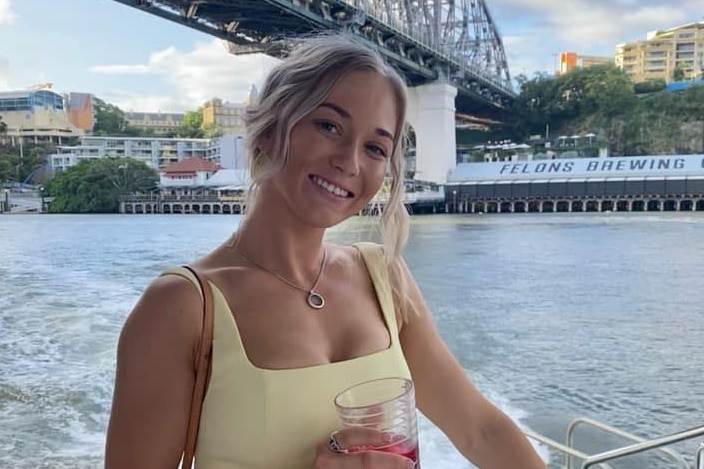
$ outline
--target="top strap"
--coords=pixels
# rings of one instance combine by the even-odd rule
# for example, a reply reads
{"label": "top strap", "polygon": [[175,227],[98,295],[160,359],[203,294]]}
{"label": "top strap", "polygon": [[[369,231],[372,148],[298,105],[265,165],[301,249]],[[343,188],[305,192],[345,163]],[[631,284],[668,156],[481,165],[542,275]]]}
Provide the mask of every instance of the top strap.
{"label": "top strap", "polygon": [[378,244],[369,242],[360,242],[353,245],[359,250],[363,257],[379,299],[380,305],[388,325],[392,327],[395,333],[398,333],[398,325],[397,321],[390,277],[384,258],[382,246]]}
{"label": "top strap", "polygon": [[201,337],[198,343],[194,361],[195,382],[191,402],[186,438],[181,468],[192,468],[194,460],[203,403],[210,378],[212,367],[212,347],[214,322],[213,313],[213,295],[209,280],[203,272],[196,268],[189,266],[185,266],[180,269],[175,269],[165,272],[179,275],[188,279],[199,289],[203,302],[203,320]]}

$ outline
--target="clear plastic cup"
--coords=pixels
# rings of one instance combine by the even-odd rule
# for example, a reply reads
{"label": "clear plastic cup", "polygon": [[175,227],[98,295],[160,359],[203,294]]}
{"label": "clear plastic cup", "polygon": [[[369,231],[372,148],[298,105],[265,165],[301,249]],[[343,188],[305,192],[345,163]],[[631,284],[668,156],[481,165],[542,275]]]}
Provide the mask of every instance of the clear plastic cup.
{"label": "clear plastic cup", "polygon": [[353,386],[343,391],[335,397],[334,402],[339,416],[344,427],[362,427],[371,428],[385,433],[391,441],[383,446],[374,446],[372,449],[401,455],[415,462],[415,467],[420,469],[419,450],[417,431],[417,420],[413,382],[404,378],[384,378],[361,383]]}

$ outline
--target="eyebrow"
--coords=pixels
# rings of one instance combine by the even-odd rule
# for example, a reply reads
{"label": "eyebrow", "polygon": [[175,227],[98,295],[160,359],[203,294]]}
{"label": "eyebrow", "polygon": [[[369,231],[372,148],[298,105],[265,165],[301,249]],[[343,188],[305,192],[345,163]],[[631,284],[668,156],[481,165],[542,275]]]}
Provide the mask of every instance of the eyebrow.
{"label": "eyebrow", "polygon": [[[352,117],[350,113],[343,108],[333,103],[324,102],[318,106],[330,109],[334,111],[342,117],[346,119],[351,119]],[[381,128],[376,128],[375,130],[376,134],[380,136],[389,138],[390,140],[394,141],[394,137],[392,133],[385,129]]]}

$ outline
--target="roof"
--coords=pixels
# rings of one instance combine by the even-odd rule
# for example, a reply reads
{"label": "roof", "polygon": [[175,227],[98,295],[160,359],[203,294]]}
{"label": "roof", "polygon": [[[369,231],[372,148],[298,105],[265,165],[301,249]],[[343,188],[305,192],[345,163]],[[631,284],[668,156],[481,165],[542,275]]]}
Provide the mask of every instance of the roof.
{"label": "roof", "polygon": [[230,190],[239,189],[244,189],[248,188],[251,182],[249,175],[249,171],[246,169],[221,169],[207,181],[205,185],[209,187],[213,187]]}
{"label": "roof", "polygon": [[216,172],[220,169],[219,165],[205,160],[199,157],[194,157],[185,159],[178,162],[163,169],[161,172],[168,175],[173,174],[178,174],[202,172]]}

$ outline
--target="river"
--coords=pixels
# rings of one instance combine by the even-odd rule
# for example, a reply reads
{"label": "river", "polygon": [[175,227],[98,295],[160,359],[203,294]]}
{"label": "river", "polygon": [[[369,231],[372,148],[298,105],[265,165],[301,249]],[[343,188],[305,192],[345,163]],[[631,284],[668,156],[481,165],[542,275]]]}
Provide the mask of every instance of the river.
{"label": "river", "polygon": [[[704,214],[683,212],[656,214],[553,214],[414,217],[406,258],[434,313],[440,332],[475,383],[521,425],[563,442],[566,427],[573,418],[584,415],[647,438],[704,424]],[[104,436],[112,392],[116,341],[123,321],[149,281],[166,268],[189,262],[230,235],[239,222],[239,216],[1,215],[0,224],[0,468],[102,468]],[[421,450],[424,469],[456,469],[469,467],[436,428],[421,419]],[[582,427],[576,434],[577,446],[589,452],[602,451],[626,442]],[[329,233],[330,242],[348,242],[364,238],[365,225],[355,218]],[[635,458],[613,468],[667,467]],[[692,442],[676,446],[691,462],[696,445]],[[560,458],[553,452],[550,459],[556,468]]]}

